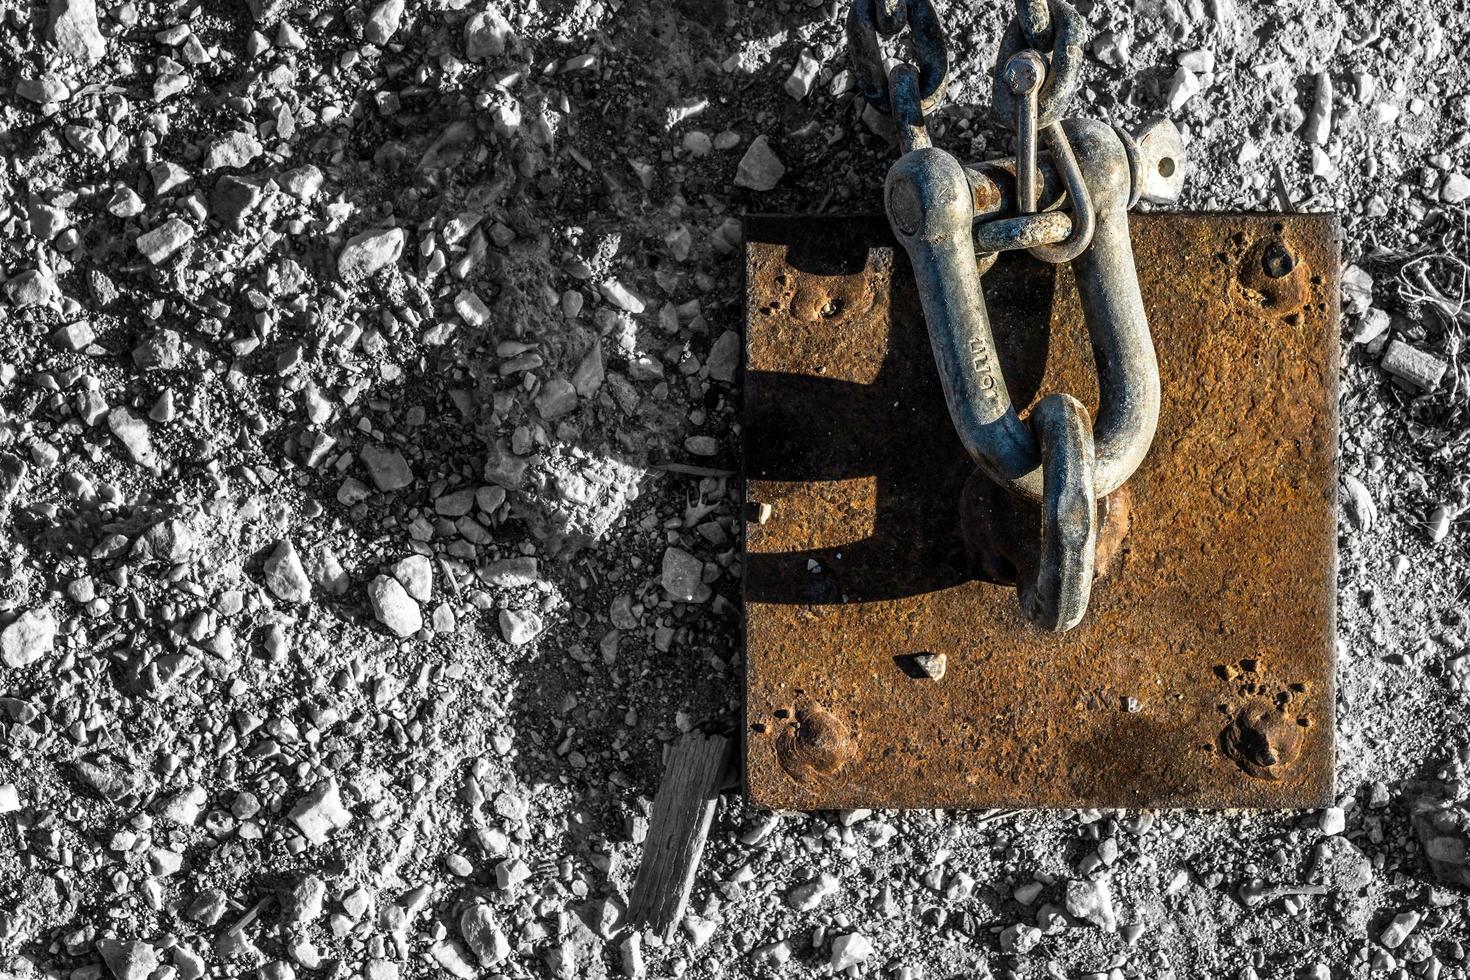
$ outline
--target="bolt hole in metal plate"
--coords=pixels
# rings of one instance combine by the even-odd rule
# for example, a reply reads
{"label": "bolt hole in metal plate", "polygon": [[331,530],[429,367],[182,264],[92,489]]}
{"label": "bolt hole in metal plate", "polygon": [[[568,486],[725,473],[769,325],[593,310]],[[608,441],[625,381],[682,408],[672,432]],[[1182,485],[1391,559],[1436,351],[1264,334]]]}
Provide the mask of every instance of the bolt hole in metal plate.
{"label": "bolt hole in metal plate", "polygon": [[[1160,425],[1148,458],[1129,483],[1129,528],[1079,627],[1064,634],[1045,633],[1022,618],[1014,589],[974,579],[959,532],[959,498],[973,468],[948,419],[910,270],[881,217],[779,216],[746,219],[746,361],[744,427],[747,515],[745,533],[746,775],[755,802],[781,808],[1064,806],[1075,807],[1310,807],[1333,800],[1335,554],[1339,227],[1328,215],[1150,214],[1130,218],[1139,277],[1159,357],[1164,396]],[[992,323],[1015,402],[1029,406],[1048,391],[1070,391],[1097,410],[1096,376],[1071,271],[1009,252],[983,280]]]}

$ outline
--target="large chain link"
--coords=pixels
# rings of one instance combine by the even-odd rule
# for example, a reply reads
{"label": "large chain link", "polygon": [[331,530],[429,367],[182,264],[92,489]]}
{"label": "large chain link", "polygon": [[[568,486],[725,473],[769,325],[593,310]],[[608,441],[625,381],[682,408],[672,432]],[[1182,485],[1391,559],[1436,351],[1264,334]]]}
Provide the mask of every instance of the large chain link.
{"label": "large chain link", "polygon": [[894,112],[894,100],[890,92],[889,71],[883,51],[882,40],[900,34],[907,26],[916,64],[908,66],[917,72],[918,105],[922,114],[932,113],[943,102],[950,64],[943,23],[931,0],[854,0],[846,24],[849,53],[859,92],[872,105],[884,112]]}

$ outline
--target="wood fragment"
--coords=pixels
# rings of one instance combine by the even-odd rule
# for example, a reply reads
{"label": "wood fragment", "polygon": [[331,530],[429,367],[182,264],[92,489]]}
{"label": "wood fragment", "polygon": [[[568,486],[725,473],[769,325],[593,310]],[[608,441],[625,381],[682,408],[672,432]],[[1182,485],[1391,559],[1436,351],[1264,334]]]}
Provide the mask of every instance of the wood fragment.
{"label": "wood fragment", "polygon": [[710,828],[721,783],[728,764],[731,740],[723,736],[695,732],[684,735],[670,750],[655,800],[643,855],[629,901],[628,919],[634,927],[647,926],[669,941],[687,906],[702,851]]}

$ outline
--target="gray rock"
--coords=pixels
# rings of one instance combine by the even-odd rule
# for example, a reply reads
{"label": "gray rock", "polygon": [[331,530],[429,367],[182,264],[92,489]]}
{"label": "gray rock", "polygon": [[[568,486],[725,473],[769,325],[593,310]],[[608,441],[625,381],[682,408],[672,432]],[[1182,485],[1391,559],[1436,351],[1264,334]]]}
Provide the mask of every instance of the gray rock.
{"label": "gray rock", "polygon": [[829,961],[830,970],[840,972],[868,960],[873,955],[874,947],[871,941],[860,932],[839,935],[833,939]]}
{"label": "gray rock", "polygon": [[510,954],[510,945],[505,935],[499,927],[491,910],[486,905],[476,904],[464,911],[459,920],[459,928],[465,942],[484,967],[492,967],[504,961]]}
{"label": "gray rock", "polygon": [[371,230],[360,234],[348,240],[338,257],[337,267],[340,278],[346,281],[368,278],[383,269],[397,262],[403,251],[406,241],[406,234],[400,227],[384,230]]}
{"label": "gray rock", "polygon": [[786,896],[786,905],[799,912],[807,912],[816,908],[827,898],[838,891],[839,879],[829,872],[821,872],[814,878],[792,889]]}
{"label": "gray rock", "polygon": [[139,538],[138,552],[144,557],[152,558],[174,564],[181,563],[189,557],[196,545],[194,533],[187,523],[176,518],[171,518],[152,525]]}
{"label": "gray rock", "polygon": [[1344,513],[1351,525],[1358,530],[1366,531],[1370,530],[1376,519],[1376,504],[1366,485],[1356,475],[1349,473],[1342,473],[1340,482],[1343,492],[1342,504]]}
{"label": "gray rock", "polygon": [[127,407],[117,407],[107,414],[107,423],[110,431],[122,444],[134,462],[146,467],[153,468],[157,462],[151,443],[150,431],[146,422]]}
{"label": "gray rock", "polygon": [[313,583],[324,592],[338,596],[345,595],[350,585],[350,578],[343,568],[334,550],[326,545],[321,545],[310,554],[306,562],[307,572]]}
{"label": "gray rock", "polygon": [[0,452],[0,504],[8,503],[16,494],[29,471],[29,464],[22,458],[10,453]]}
{"label": "gray rock", "polygon": [[700,592],[702,585],[703,561],[676,547],[670,547],[665,551],[662,562],[661,585],[674,598],[684,601],[692,601]]}
{"label": "gray rock", "polygon": [[537,408],[543,419],[549,421],[563,416],[575,410],[578,404],[578,393],[573,384],[565,379],[557,378],[548,381],[543,385],[535,400]]}
{"label": "gray rock", "polygon": [[534,584],[539,578],[538,563],[535,558],[524,556],[497,560],[479,569],[478,574],[483,583],[503,587],[514,587]]}
{"label": "gray rock", "polygon": [[1443,202],[1453,204],[1460,203],[1470,198],[1470,176],[1457,172],[1453,172],[1447,175],[1440,189],[1440,198]]}
{"label": "gray rock", "polygon": [[799,101],[805,98],[811,90],[821,67],[820,63],[809,48],[804,48],[800,53],[794,66],[784,85],[785,92],[792,98]]}
{"label": "gray rock", "polygon": [[464,35],[467,60],[476,61],[504,55],[512,31],[511,26],[504,16],[492,5],[489,9],[474,14],[465,24]]}
{"label": "gray rock", "polygon": [[370,43],[378,45],[386,44],[399,29],[405,6],[404,0],[385,0],[373,8],[364,26],[364,39]]}
{"label": "gray rock", "polygon": [[58,46],[64,53],[81,62],[90,63],[100,60],[106,54],[106,42],[99,28],[95,0],[51,0],[48,8],[47,39]]}
{"label": "gray rock", "polygon": [[25,611],[13,622],[0,631],[0,657],[6,666],[12,668],[23,668],[35,662],[54,649],[57,624],[53,614],[49,608],[42,608]]}
{"label": "gray rock", "polygon": [[1066,911],[1074,917],[1093,924],[1109,932],[1116,931],[1117,924],[1109,886],[1105,879],[1090,880],[1076,880],[1068,882],[1066,893]]}
{"label": "gray rock", "polygon": [[500,631],[504,641],[513,646],[521,646],[535,639],[544,629],[543,620],[535,611],[523,609],[509,609],[500,611],[499,618]]}
{"label": "gray rock", "polygon": [[19,273],[5,283],[6,294],[11,303],[18,308],[53,305],[60,300],[60,290],[55,280],[49,273],[35,269],[29,269]]}
{"label": "gray rock", "polygon": [[17,95],[32,102],[43,104],[64,102],[70,98],[70,90],[66,83],[54,74],[47,73],[35,78],[22,78],[16,82],[15,89]]}
{"label": "gray rock", "polygon": [[413,473],[403,455],[396,450],[374,443],[369,443],[362,448],[359,457],[374,484],[380,491],[387,492],[395,491],[408,486],[413,482]]}
{"label": "gray rock", "polygon": [[1303,139],[1310,144],[1324,147],[1330,139],[1333,115],[1332,107],[1333,93],[1333,85],[1330,75],[1324,71],[1316,75],[1313,100],[1301,131]]}
{"label": "gray rock", "polygon": [[254,135],[241,131],[236,131],[211,142],[205,154],[202,166],[206,172],[222,169],[237,169],[246,167],[263,152],[263,145]]}
{"label": "gray rock", "polygon": [[740,360],[741,346],[739,333],[727,329],[714,343],[706,360],[706,365],[709,375],[712,379],[728,383],[734,383]]}
{"label": "gray rock", "polygon": [[51,334],[50,340],[53,344],[65,350],[76,352],[84,349],[93,343],[95,339],[95,332],[90,322],[85,320],[80,320],[59,328]]}
{"label": "gray rock", "polygon": [[282,190],[303,201],[310,201],[317,195],[323,182],[324,176],[319,168],[310,163],[283,173],[277,177],[277,183]]}
{"label": "gray rock", "polygon": [[421,603],[429,601],[432,592],[433,574],[432,564],[427,557],[415,554],[401,560],[392,566],[392,575],[398,580],[413,599]]}
{"label": "gray rock", "polygon": [[232,175],[225,175],[216,182],[210,196],[210,214],[218,221],[232,227],[238,227],[244,216],[257,205],[264,193],[260,186]]}
{"label": "gray rock", "polygon": [[410,636],[422,629],[423,625],[422,613],[418,604],[407,592],[397,579],[386,575],[378,575],[368,586],[369,599],[376,619],[401,638]]}
{"label": "gray rock", "polygon": [[265,584],[277,598],[284,602],[303,603],[309,601],[311,596],[311,583],[304,569],[297,551],[289,539],[282,539],[264,563]]}
{"label": "gray rock", "polygon": [[138,236],[135,241],[136,247],[151,263],[156,265],[165,261],[176,253],[194,237],[195,229],[187,222],[179,218],[172,218],[157,227]]}
{"label": "gray rock", "polygon": [[1413,800],[1411,806],[1411,822],[1433,871],[1441,881],[1461,887],[1470,886],[1470,807],[1454,790],[1454,784],[1428,784]]}
{"label": "gray rock", "polygon": [[319,918],[323,910],[323,904],[326,897],[326,885],[322,879],[314,875],[305,875],[285,889],[280,894],[282,917],[287,924],[299,926],[309,924]]}
{"label": "gray rock", "polygon": [[144,980],[159,967],[158,953],[150,943],[115,939],[98,940],[97,948],[106,966],[116,980]]}
{"label": "gray rock", "polygon": [[777,185],[785,173],[785,166],[770,147],[769,140],[764,134],[753,140],[738,165],[735,185],[759,192],[769,191]]}

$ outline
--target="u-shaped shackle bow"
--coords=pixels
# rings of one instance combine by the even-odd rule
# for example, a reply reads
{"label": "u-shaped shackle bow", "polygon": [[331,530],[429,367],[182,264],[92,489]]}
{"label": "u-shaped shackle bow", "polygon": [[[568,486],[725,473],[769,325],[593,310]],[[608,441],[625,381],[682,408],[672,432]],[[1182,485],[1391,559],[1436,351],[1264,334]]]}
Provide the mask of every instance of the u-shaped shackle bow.
{"label": "u-shaped shackle bow", "polygon": [[[887,173],[884,198],[891,227],[910,257],[949,412],[964,445],[984,473],[998,485],[1041,503],[1041,526],[1035,566],[1018,584],[1022,608],[1030,620],[1053,630],[1071,629],[1087,611],[1095,563],[1097,502],[1123,485],[1143,461],[1154,438],[1160,407],[1159,370],[1134,265],[1127,212],[1141,197],[1162,203],[1177,198],[1182,180],[1180,133],[1168,122],[1155,122],[1135,138],[1096,121],[1060,118],[1078,85],[1086,27],[1066,0],[1023,0],[1003,40],[995,78],[996,111],[1016,132],[1017,157],[968,168],[929,141],[924,115],[940,103],[949,60],[931,0],[855,0],[848,22],[850,49],[867,100],[893,115],[904,154]],[[980,278],[1000,251],[1021,248],[1048,262],[1072,262],[1099,377],[1099,412],[1094,423],[1083,403],[1063,392],[1043,397],[1023,424],[1011,399],[985,307]],[[877,35],[896,34],[908,26],[920,64],[883,66]],[[1038,144],[1044,138],[1049,159],[1039,159]]]}

